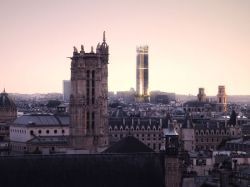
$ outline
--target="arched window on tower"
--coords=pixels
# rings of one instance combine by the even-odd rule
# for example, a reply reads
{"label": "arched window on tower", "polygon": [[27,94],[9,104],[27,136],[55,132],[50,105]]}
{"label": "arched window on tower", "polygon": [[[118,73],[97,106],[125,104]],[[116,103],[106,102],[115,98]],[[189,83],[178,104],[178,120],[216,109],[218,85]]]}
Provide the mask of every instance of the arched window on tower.
{"label": "arched window on tower", "polygon": [[91,71],[87,70],[87,78],[86,87],[86,91],[87,97],[86,95],[87,99],[86,97],[87,101],[87,105],[89,105],[90,95],[90,72]]}
{"label": "arched window on tower", "polygon": [[95,72],[93,69],[92,74],[92,104],[96,103],[95,102]]}

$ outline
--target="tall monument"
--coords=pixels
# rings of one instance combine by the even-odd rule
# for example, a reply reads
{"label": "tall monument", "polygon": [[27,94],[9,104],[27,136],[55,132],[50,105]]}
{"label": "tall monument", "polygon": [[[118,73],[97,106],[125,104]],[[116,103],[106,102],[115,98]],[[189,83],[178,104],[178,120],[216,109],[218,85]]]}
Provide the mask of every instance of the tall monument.
{"label": "tall monument", "polygon": [[103,40],[102,44],[98,44],[95,53],[92,46],[90,51],[92,52],[86,53],[82,44],[80,53],[75,46],[73,54],[71,58],[71,85],[70,108],[70,143],[74,150],[86,150],[87,153],[95,153],[103,150],[109,145],[108,136],[108,112],[107,108],[108,102],[108,74],[109,46],[107,45],[104,31],[103,36]]}

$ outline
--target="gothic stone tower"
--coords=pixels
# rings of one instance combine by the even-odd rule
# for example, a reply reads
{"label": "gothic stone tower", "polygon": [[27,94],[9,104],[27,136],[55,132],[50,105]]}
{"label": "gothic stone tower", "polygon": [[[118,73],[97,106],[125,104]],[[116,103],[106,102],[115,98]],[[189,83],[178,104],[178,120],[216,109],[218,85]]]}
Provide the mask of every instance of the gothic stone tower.
{"label": "gothic stone tower", "polygon": [[106,42],[105,37],[105,31],[103,34],[103,40],[102,44],[97,44],[96,53],[94,53],[92,46],[90,54],[85,52],[82,44],[80,53],[75,46],[74,48],[73,57],[71,57],[71,85],[70,108],[70,130],[71,136],[70,140],[71,146],[75,149],[85,150],[91,153],[100,152],[108,146],[108,114],[107,110],[108,82],[108,65],[109,47]]}

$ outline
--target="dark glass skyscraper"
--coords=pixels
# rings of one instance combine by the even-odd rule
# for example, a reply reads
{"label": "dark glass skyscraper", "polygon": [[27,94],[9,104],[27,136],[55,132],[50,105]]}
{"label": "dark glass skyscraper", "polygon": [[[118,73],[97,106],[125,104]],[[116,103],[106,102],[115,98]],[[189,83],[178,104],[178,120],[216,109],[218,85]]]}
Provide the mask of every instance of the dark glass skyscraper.
{"label": "dark glass skyscraper", "polygon": [[136,91],[137,101],[147,102],[149,100],[148,85],[148,79],[149,75],[148,70],[148,46],[139,46],[141,47],[137,47],[137,51],[136,70]]}

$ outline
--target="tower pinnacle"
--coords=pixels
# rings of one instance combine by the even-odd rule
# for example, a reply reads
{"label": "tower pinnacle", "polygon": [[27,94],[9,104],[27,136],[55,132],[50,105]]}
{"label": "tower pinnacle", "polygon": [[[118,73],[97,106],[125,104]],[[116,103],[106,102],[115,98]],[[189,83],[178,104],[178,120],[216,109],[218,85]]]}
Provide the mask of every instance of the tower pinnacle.
{"label": "tower pinnacle", "polygon": [[103,42],[105,43],[106,42],[105,31],[103,33]]}

